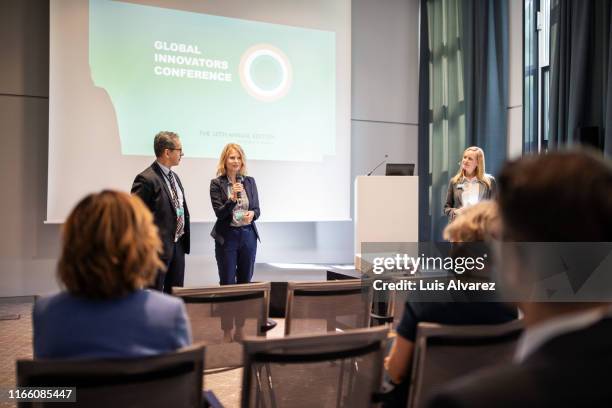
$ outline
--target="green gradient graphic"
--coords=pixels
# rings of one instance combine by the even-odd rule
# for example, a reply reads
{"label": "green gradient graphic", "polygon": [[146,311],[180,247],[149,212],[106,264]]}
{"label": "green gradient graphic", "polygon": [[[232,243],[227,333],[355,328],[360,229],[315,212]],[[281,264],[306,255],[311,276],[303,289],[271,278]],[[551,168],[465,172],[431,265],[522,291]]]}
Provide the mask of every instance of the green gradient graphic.
{"label": "green gradient graphic", "polygon": [[[186,155],[190,157],[217,158],[223,146],[229,141],[241,144],[247,151],[250,159],[293,161],[321,161],[324,155],[334,155],[336,142],[335,105],[335,34],[331,32],[285,26],[105,0],[89,0],[89,60],[92,78],[95,85],[106,90],[116,111],[122,151],[125,155],[152,155],[152,136],[160,130],[177,131],[181,136]],[[259,47],[265,50],[253,58],[241,78],[240,68],[248,50]],[[246,74],[250,79],[252,86],[264,94],[261,98],[247,90]],[[274,94],[284,84],[283,91]]]}
{"label": "green gradient graphic", "polygon": [[282,82],[282,71],[279,64],[271,57],[267,56],[263,56],[255,60],[251,68],[250,72],[253,77],[256,84],[260,87],[266,90],[272,90],[279,86]]}

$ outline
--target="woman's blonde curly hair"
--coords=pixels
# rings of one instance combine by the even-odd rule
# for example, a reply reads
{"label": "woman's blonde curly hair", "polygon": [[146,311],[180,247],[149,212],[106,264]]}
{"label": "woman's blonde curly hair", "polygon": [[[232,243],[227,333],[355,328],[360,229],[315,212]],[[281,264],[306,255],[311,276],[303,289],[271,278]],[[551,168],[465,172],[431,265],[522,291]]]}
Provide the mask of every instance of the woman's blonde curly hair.
{"label": "woman's blonde curly hair", "polygon": [[471,242],[484,241],[488,238],[498,238],[500,233],[501,221],[498,209],[498,205],[495,201],[487,200],[468,208],[444,229],[443,235],[444,239],[454,242]]}

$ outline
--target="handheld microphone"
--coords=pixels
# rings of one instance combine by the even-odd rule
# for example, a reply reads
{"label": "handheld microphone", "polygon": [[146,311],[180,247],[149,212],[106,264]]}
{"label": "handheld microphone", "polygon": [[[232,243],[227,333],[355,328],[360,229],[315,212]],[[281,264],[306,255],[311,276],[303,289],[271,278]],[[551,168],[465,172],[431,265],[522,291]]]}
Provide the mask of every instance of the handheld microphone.
{"label": "handheld microphone", "polygon": [[369,176],[379,167],[384,163],[387,161],[388,155],[389,154],[385,154],[385,159],[381,162],[368,173],[367,172],[367,176]]}
{"label": "handheld microphone", "polygon": [[[243,182],[243,177],[242,175],[238,175],[236,178],[237,183],[238,183],[242,184]],[[237,198],[240,199],[241,199],[241,192],[238,192],[237,194]]]}

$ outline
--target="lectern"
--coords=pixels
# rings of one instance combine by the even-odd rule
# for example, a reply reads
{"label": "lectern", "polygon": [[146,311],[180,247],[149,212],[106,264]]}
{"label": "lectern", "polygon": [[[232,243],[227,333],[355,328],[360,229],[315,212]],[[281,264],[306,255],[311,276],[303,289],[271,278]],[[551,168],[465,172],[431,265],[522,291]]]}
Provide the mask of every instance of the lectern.
{"label": "lectern", "polygon": [[365,242],[414,243],[418,242],[418,176],[358,176],[355,181],[355,205],[354,209],[355,243],[355,268],[361,270],[361,245]]}

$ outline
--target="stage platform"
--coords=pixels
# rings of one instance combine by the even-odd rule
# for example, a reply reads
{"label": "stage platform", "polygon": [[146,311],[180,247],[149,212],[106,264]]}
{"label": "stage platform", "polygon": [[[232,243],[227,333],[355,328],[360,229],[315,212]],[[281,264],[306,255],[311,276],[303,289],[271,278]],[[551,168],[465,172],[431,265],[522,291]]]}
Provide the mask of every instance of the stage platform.
{"label": "stage platform", "polygon": [[257,263],[255,266],[254,280],[261,281],[286,281],[314,281],[340,279],[355,278],[360,278],[360,273],[356,271],[354,265],[322,264],[290,263]]}

